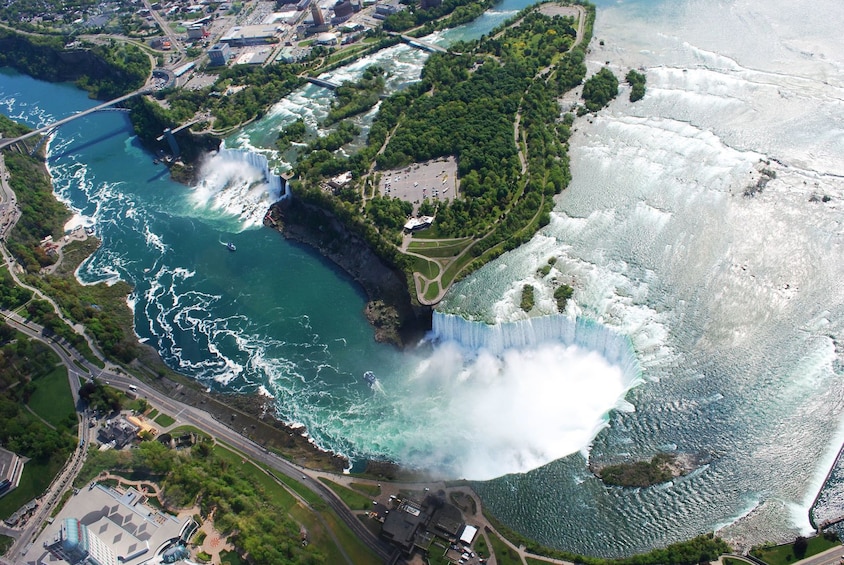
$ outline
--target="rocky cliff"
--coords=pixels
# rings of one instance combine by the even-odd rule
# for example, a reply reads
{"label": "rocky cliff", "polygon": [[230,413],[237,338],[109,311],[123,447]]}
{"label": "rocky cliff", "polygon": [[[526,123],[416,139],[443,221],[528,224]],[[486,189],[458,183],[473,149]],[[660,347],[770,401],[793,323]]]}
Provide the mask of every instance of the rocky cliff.
{"label": "rocky cliff", "polygon": [[375,339],[380,342],[393,343],[400,347],[417,342],[431,327],[432,311],[430,307],[412,304],[406,279],[401,272],[385,264],[360,237],[346,229],[344,225],[327,211],[304,203],[295,197],[273,204],[265,219],[265,224],[278,230],[287,238],[313,247],[344,270],[362,286],[368,299],[364,314],[375,329]]}

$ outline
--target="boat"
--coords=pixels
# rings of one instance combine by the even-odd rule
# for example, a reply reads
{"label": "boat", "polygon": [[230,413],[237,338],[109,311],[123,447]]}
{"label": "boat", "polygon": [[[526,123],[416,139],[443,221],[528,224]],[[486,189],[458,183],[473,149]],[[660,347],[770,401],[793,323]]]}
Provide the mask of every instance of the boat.
{"label": "boat", "polygon": [[371,388],[375,383],[376,381],[376,378],[373,372],[371,371],[366,371],[363,376],[363,380],[367,382]]}
{"label": "boat", "polygon": [[226,245],[227,249],[232,252],[236,251],[236,247],[234,243],[232,242],[227,242]]}

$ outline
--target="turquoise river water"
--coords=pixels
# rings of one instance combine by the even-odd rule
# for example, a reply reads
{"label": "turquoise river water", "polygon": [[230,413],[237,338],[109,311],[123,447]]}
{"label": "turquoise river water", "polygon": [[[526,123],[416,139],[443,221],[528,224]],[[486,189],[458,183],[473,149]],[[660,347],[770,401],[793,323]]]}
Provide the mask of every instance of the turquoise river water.
{"label": "turquoise river water", "polygon": [[[844,197],[844,54],[838,38],[839,5],[827,0],[803,10],[781,0],[760,5],[750,0],[601,1],[589,61],[591,71],[607,63],[620,74],[639,67],[648,75],[648,95],[631,105],[625,91],[607,110],[577,122],[571,150],[574,181],[558,201],[550,225],[523,247],[496,260],[452,289],[436,313],[431,338],[405,352],[376,343],[362,314],[365,298],[349,278],[318,255],[259,225],[273,194],[260,184],[261,173],[210,155],[198,187],[176,185],[134,139],[125,113],[97,113],[62,127],[50,141],[48,162],[57,194],[76,214],[70,225],[91,224],[104,244],[77,272],[83,283],[127,279],[135,288],[130,300],[138,336],[158,350],[169,365],[215,389],[271,396],[285,420],[303,424],[317,444],[354,458],[384,457],[473,480],[487,505],[510,525],[550,545],[589,554],[625,555],[715,530],[740,546],[765,540],[785,540],[808,527],[807,513],[841,444],[843,286],[841,201]],[[73,85],[48,84],[5,70],[0,73],[0,112],[34,126],[94,105]],[[331,101],[329,92],[310,85],[279,101],[263,119],[224,141],[227,147],[259,151],[281,170],[289,157],[272,151],[276,130],[302,115],[313,132]],[[585,467],[589,453],[597,462],[647,457],[664,450],[691,455],[701,463],[692,474],[656,488],[628,490],[604,487]],[[389,69],[391,90],[417,79],[426,54],[399,45],[325,77],[344,81],[374,62]],[[506,1],[473,24],[428,38],[443,43],[484,34],[528,2]],[[819,513],[833,515],[844,498],[844,471],[825,488]],[[567,315],[553,315],[554,279],[576,287]],[[518,308],[520,288],[528,281],[537,288],[537,309],[528,316]],[[745,196],[765,168],[777,173],[760,194]],[[375,372],[379,384],[371,390],[360,378],[367,369]],[[546,277],[536,272],[553,255],[558,261]],[[372,115],[358,119],[365,129]]]}

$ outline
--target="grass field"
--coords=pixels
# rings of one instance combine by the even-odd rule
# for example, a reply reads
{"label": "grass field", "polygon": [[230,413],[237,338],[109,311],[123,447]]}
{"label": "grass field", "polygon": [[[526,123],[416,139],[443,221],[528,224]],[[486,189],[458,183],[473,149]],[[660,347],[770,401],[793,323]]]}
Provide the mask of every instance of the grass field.
{"label": "grass field", "polygon": [[32,460],[25,465],[19,486],[0,499],[0,519],[4,519],[10,516],[23,505],[44,492],[63,465],[62,461],[51,461],[44,463]]}
{"label": "grass field", "polygon": [[418,257],[412,257],[413,261],[413,267],[414,271],[418,272],[428,279],[433,279],[439,274],[440,268],[437,263]]}
{"label": "grass field", "polygon": [[375,485],[368,483],[359,483],[353,482],[351,484],[351,488],[364,494],[370,497],[378,497],[381,493],[381,488],[379,485]]}
{"label": "grass field", "polygon": [[56,427],[68,427],[67,424],[72,420],[74,428],[76,423],[75,411],[67,374],[67,369],[63,366],[58,366],[45,376],[37,378],[33,382],[35,389],[28,402],[29,407],[44,420]]}
{"label": "grass field", "polygon": [[352,510],[366,510],[371,506],[372,502],[371,497],[361,494],[327,479],[322,478],[318,479],[338,495],[343,502]]}
{"label": "grass field", "polygon": [[755,549],[751,551],[751,554],[761,559],[770,565],[787,565],[808,557],[812,556],[837,546],[840,548],[841,544],[837,539],[833,540],[826,539],[824,536],[816,536],[808,539],[808,546],[804,555],[800,558],[796,557],[794,552],[793,543],[785,544],[764,549]]}
{"label": "grass field", "polygon": [[499,565],[521,565],[521,560],[517,553],[511,549],[497,536],[493,533],[489,533],[489,537],[492,548],[496,558],[496,563]]}
{"label": "grass field", "polygon": [[166,414],[160,413],[154,420],[155,423],[162,427],[168,427],[174,424],[176,420],[172,417]]}
{"label": "grass field", "polygon": [[10,549],[14,542],[14,538],[4,535],[0,535],[0,555],[4,554]]}

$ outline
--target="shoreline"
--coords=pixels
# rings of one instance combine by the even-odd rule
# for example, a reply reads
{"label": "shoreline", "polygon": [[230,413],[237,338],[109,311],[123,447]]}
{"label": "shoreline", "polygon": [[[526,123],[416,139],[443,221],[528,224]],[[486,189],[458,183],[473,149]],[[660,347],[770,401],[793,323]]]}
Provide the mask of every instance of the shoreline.
{"label": "shoreline", "polygon": [[400,348],[412,343],[417,343],[432,327],[433,307],[413,304],[407,281],[400,272],[384,263],[365,241],[350,231],[328,210],[312,206],[299,200],[294,193],[288,198],[273,204],[265,216],[264,225],[277,231],[286,239],[309,247],[334,264],[355,281],[363,290],[367,298],[364,314],[374,331],[374,339],[381,343],[390,343]]}

